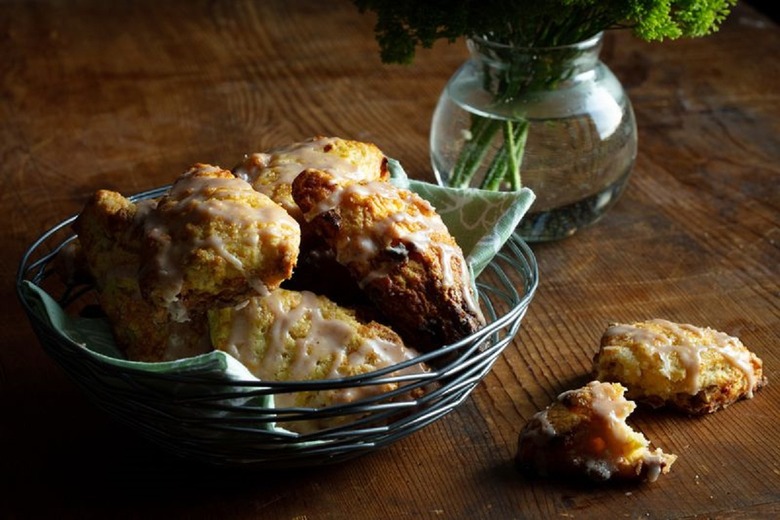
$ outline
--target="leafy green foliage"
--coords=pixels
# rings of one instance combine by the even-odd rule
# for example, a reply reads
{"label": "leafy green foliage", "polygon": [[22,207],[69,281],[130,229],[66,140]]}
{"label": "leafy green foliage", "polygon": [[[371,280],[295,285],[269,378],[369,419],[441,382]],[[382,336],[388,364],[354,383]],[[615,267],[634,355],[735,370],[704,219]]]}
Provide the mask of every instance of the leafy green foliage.
{"label": "leafy green foliage", "polygon": [[430,48],[437,40],[453,41],[459,37],[480,36],[493,40],[524,47],[565,45],[581,41],[602,31],[621,27],[631,29],[636,36],[647,41],[703,36],[716,31],[738,0],[352,0],[361,12],[373,12],[377,15],[375,31],[382,61],[388,63],[411,63],[418,47]]}

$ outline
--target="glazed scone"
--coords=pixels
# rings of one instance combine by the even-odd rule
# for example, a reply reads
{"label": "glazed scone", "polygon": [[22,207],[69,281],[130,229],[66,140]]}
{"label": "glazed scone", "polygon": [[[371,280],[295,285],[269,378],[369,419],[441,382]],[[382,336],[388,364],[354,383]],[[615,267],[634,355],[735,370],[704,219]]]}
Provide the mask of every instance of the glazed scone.
{"label": "glazed scone", "polygon": [[[388,327],[378,323],[361,321],[353,312],[338,305],[326,298],[307,291],[300,292],[278,289],[265,296],[253,298],[241,305],[231,308],[216,309],[209,312],[210,333],[214,347],[235,357],[259,379],[265,381],[308,381],[333,379],[362,375],[412,359],[419,355],[417,351],[405,345],[399,336]],[[347,404],[399,389],[400,382],[389,382],[379,385],[353,386],[275,395],[275,406],[315,408]],[[361,414],[346,416],[337,415],[316,420],[292,421],[279,424],[284,428],[301,433],[337,426],[358,418]],[[428,370],[419,363],[403,370],[403,374],[421,373]],[[419,396],[416,388],[406,398]],[[401,371],[395,371],[392,376],[402,375]]]}
{"label": "glazed scone", "polygon": [[148,200],[135,203],[116,192],[100,189],[90,198],[74,223],[80,256],[84,261],[97,290],[99,303],[112,328],[118,346],[129,360],[150,362],[171,360],[194,356],[211,350],[205,316],[193,317],[188,323],[175,323],[170,319],[166,310],[153,305],[142,298],[138,284],[139,254],[141,247],[141,236],[144,220],[156,201]]}
{"label": "glazed scone", "polygon": [[460,248],[431,204],[410,190],[401,189],[386,181],[356,182],[337,178],[327,172],[309,169],[298,175],[293,183],[293,196],[308,224],[334,250],[336,260],[347,268],[359,286],[384,315],[391,326],[406,340],[427,350],[455,342],[475,332],[485,323],[474,290],[468,265]]}
{"label": "glazed scone", "polygon": [[274,289],[291,276],[299,255],[300,225],[281,207],[227,170],[204,164],[197,164],[178,178],[144,221],[139,284],[142,294],[153,304],[167,309],[175,321],[187,321],[189,314],[202,312],[216,305],[230,305]]}
{"label": "glazed scone", "polygon": [[659,475],[668,473],[677,456],[663,453],[661,449],[650,450],[649,442],[641,433],[634,430],[625,422],[637,405],[624,397],[625,388],[621,384],[592,381],[584,387],[564,392],[546,409],[534,415],[519,434],[515,461],[519,468],[529,473],[544,476],[559,476],[575,478],[586,478],[597,481],[617,480],[628,481],[655,481]]}
{"label": "glazed scone", "polygon": [[656,407],[669,406],[691,414],[704,414],[720,410],[741,399],[752,398],[755,392],[766,383],[761,359],[745,347],[739,339],[713,329],[659,319],[629,324],[612,324],[602,336],[600,348],[594,358],[594,378],[603,381],[617,382],[627,387],[627,397]]}
{"label": "glazed scone", "polygon": [[362,293],[341,267],[332,259],[332,254],[324,246],[321,240],[309,230],[300,210],[292,197],[292,182],[299,173],[310,168],[326,171],[337,178],[359,181],[388,180],[389,174],[386,156],[375,144],[336,137],[316,136],[309,139],[274,148],[267,151],[247,155],[241,163],[232,169],[234,174],[250,183],[255,190],[268,196],[283,208],[301,224],[301,250],[292,281],[288,286],[296,290],[303,286],[315,292],[326,295],[341,303],[350,304]]}
{"label": "glazed scone", "polygon": [[232,170],[235,175],[246,180],[258,191],[268,196],[302,223],[301,214],[292,197],[291,186],[294,179],[302,171],[310,168],[326,171],[337,177],[354,180],[386,180],[389,176],[386,157],[375,144],[333,137],[318,136],[307,140],[275,148],[266,152],[254,153],[247,156],[242,163]]}

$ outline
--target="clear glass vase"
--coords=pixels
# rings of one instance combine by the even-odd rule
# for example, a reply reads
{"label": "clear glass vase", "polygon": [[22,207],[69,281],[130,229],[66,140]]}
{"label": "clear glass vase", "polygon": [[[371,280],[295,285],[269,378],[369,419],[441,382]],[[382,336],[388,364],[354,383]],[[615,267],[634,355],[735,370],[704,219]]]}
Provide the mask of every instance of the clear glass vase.
{"label": "clear glass vase", "polygon": [[516,231],[528,242],[555,240],[568,236],[599,219],[620,198],[634,165],[637,147],[636,123],[630,101],[619,81],[599,57],[603,37],[601,33],[580,43],[550,48],[520,48],[479,38],[468,39],[471,57],[451,78],[442,93],[433,116],[430,136],[431,158],[437,181],[443,185],[511,191],[525,185],[536,193],[536,200]]}

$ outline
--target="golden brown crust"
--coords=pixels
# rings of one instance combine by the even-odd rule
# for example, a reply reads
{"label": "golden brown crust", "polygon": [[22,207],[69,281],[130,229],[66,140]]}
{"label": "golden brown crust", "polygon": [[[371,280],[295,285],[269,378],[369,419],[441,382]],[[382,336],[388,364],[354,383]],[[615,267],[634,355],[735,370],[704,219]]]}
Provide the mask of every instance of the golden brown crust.
{"label": "golden brown crust", "polygon": [[485,324],[472,289],[469,271],[461,250],[430,204],[409,190],[400,189],[387,182],[352,182],[337,178],[326,172],[310,169],[301,173],[293,183],[293,196],[312,230],[326,241],[335,253],[337,261],[348,268],[353,278],[396,330],[408,341],[413,341],[422,348],[430,349],[454,342],[474,332]]}
{"label": "golden brown crust", "polygon": [[586,386],[562,393],[548,408],[536,414],[524,427],[519,435],[515,461],[519,468],[527,472],[544,476],[561,476],[599,481],[616,480],[628,481],[637,480],[654,481],[659,475],[668,473],[677,455],[665,454],[659,449],[651,450],[647,439],[640,433],[633,430],[625,421],[635,407],[634,403],[623,398],[625,389],[621,385],[593,381]]}
{"label": "golden brown crust", "polygon": [[667,406],[692,414],[705,414],[720,410],[739,400],[752,397],[766,382],[761,359],[747,349],[738,339],[712,329],[677,323],[666,320],[657,319],[629,324],[611,324],[602,337],[600,348],[594,359],[594,377],[600,380],[618,382],[627,387],[628,397],[655,407]]}
{"label": "golden brown crust", "polygon": [[212,350],[209,340],[206,320],[204,315],[193,315],[187,322],[176,322],[171,320],[166,309],[154,306],[141,297],[136,278],[119,278],[110,278],[108,283],[99,294],[100,305],[112,326],[117,344],[129,360],[150,362],[169,361],[200,355]]}
{"label": "golden brown crust", "polygon": [[329,261],[332,255],[319,238],[308,228],[300,210],[292,197],[292,182],[299,173],[309,167],[326,171],[338,178],[357,180],[387,180],[389,176],[386,156],[374,143],[318,135],[306,140],[274,148],[266,152],[253,153],[246,156],[242,162],[233,169],[235,175],[248,181],[255,190],[268,196],[282,207],[299,222],[301,229],[301,251],[294,275],[296,279],[288,285],[293,288],[305,288],[337,298],[339,302],[350,303],[360,298],[360,291],[336,263]]}
{"label": "golden brown crust", "polygon": [[140,237],[144,215],[139,210],[139,206],[118,193],[110,190],[98,190],[88,200],[72,226],[78,237],[81,251],[99,288],[103,286],[107,276],[126,265],[136,267],[138,263],[138,252],[140,248]]}

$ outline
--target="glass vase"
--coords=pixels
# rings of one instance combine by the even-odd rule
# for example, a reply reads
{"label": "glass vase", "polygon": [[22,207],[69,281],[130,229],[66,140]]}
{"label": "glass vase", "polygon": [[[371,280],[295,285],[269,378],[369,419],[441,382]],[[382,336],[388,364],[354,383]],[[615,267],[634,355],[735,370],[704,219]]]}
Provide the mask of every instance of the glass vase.
{"label": "glass vase", "polygon": [[570,235],[599,219],[620,197],[632,171],[637,151],[637,129],[631,104],[621,83],[599,57],[604,33],[575,44],[546,48],[520,48],[475,37],[467,41],[471,56],[450,79],[441,95],[433,115],[430,138],[432,166],[439,184],[458,187],[476,187],[492,190],[512,190],[527,187],[535,192],[537,198],[516,231],[528,242],[556,240]]}

